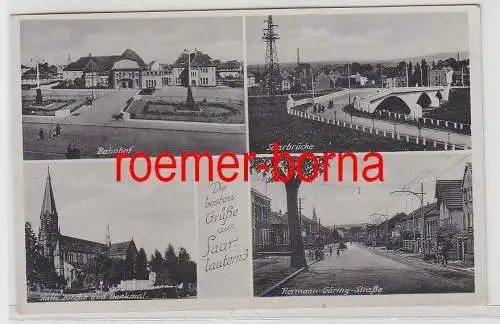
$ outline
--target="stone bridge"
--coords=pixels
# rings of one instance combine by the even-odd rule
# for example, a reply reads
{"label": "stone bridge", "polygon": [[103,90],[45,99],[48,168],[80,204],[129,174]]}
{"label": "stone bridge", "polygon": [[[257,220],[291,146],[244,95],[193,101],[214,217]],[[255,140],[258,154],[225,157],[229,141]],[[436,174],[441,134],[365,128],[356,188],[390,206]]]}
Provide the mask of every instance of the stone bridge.
{"label": "stone bridge", "polygon": [[373,113],[378,109],[391,110],[390,107],[402,107],[400,111],[393,111],[409,115],[413,118],[422,118],[422,108],[433,107],[431,108],[436,108],[440,107],[440,99],[443,95],[444,87],[409,87],[407,88],[390,88],[381,90],[375,93],[363,98],[355,95],[353,102],[354,108],[364,112]]}

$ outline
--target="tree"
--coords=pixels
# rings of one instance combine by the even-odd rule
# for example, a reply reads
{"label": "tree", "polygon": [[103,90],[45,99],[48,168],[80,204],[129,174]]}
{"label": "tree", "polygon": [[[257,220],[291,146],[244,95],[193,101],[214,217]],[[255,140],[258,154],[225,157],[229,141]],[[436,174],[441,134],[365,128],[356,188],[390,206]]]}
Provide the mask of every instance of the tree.
{"label": "tree", "polygon": [[180,247],[178,257],[178,264],[185,264],[190,261],[190,256],[186,249],[182,247]]}
{"label": "tree", "polygon": [[413,83],[414,85],[419,84],[419,86],[422,86],[422,79],[420,65],[418,62],[415,65],[415,69],[413,77]]}
{"label": "tree", "polygon": [[424,85],[429,86],[428,77],[428,70],[429,68],[427,63],[425,59],[422,59],[421,63],[422,75],[422,85]]}
{"label": "tree", "polygon": [[170,244],[169,244],[165,252],[165,262],[168,267],[172,267],[174,266],[178,263],[177,256],[175,252],[174,247]]}
{"label": "tree", "polygon": [[151,271],[156,272],[158,272],[162,267],[164,263],[164,260],[161,254],[158,250],[155,250],[154,254],[151,257],[150,265],[151,267]]}
{"label": "tree", "polygon": [[85,88],[85,79],[83,77],[79,77],[74,80],[74,87],[78,89],[82,89]]}
{"label": "tree", "polygon": [[143,280],[148,279],[147,268],[146,269],[147,263],[147,256],[145,250],[141,247],[138,252],[137,261],[136,259],[135,267],[136,267],[135,271],[136,275],[136,279]]}
{"label": "tree", "polygon": [[37,267],[40,261],[40,253],[37,239],[30,222],[25,222],[25,240],[26,262],[26,277],[28,282],[31,283],[38,282],[40,278],[39,273]]}
{"label": "tree", "polygon": [[413,69],[412,62],[408,62],[407,71],[408,69],[408,84],[409,82],[408,86],[413,86],[416,84],[413,81]]}
{"label": "tree", "polygon": [[[306,177],[310,176],[315,172],[313,161],[309,159],[304,159],[300,169],[289,165],[287,160],[283,159],[278,163],[276,172],[283,178],[290,173],[292,175],[290,180],[284,182],[287,199],[287,209],[289,229],[290,245],[291,253],[290,266],[294,268],[299,268],[307,266],[301,230],[301,217],[298,210],[298,191],[302,181],[299,175],[299,171]],[[269,182],[273,182],[275,178],[272,173],[271,168],[265,169],[258,166],[265,165],[270,165],[269,158],[255,158],[251,160],[251,172],[260,174]],[[317,170],[318,174],[323,174],[323,161],[319,161]],[[292,159],[295,166],[297,157]],[[289,167],[293,167],[293,171]]]}

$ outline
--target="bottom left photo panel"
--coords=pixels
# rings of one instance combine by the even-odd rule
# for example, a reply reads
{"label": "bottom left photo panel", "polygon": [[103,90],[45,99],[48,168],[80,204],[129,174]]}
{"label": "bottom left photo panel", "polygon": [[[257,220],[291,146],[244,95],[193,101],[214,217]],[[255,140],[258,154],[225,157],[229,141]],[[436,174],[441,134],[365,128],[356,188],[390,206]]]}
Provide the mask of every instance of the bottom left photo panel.
{"label": "bottom left photo panel", "polygon": [[197,298],[197,255],[194,207],[194,186],[192,182],[162,183],[156,179],[139,184],[125,175],[120,182],[115,179],[115,160],[83,161],[46,163],[42,162],[23,163],[24,186],[25,270],[26,297],[28,303],[41,302],[71,302],[100,300],[123,300],[185,298]]}

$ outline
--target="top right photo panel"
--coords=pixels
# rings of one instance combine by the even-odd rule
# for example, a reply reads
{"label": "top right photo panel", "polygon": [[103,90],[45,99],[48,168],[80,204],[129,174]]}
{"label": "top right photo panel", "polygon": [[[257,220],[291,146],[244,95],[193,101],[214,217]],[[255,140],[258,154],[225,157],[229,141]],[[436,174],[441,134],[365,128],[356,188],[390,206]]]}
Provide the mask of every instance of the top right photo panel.
{"label": "top right photo panel", "polygon": [[[471,73],[481,73],[470,69],[472,58],[479,58],[478,52],[472,53],[470,17],[468,10],[411,10],[374,10],[361,13],[340,11],[328,13],[294,14],[274,14],[246,17],[247,73],[250,151],[262,154],[272,154],[272,143],[279,142],[279,150],[298,153],[302,152],[433,151],[467,150],[472,148],[471,123],[481,123],[481,106],[471,106]],[[479,68],[478,61],[471,65]],[[473,91],[481,91],[473,85]]]}

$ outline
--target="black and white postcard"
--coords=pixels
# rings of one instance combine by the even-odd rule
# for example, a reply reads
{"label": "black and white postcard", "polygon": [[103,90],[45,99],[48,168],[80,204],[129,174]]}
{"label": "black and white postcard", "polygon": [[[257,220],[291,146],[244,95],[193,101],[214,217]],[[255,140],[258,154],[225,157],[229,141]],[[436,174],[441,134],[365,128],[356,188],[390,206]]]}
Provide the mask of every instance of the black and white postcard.
{"label": "black and white postcard", "polygon": [[[480,9],[476,6],[445,6],[266,9],[32,15],[12,15],[11,126],[14,230],[17,310],[24,315],[76,313],[292,309],[379,306],[479,305],[486,300],[486,256],[481,68]],[[273,165],[273,144],[279,142],[280,162]],[[314,166],[286,171],[291,162]],[[300,178],[306,169],[317,173],[315,178]],[[366,167],[374,162],[366,156],[377,157],[381,167]],[[316,165],[307,159],[322,157]]]}

